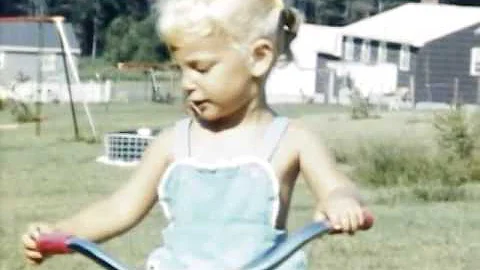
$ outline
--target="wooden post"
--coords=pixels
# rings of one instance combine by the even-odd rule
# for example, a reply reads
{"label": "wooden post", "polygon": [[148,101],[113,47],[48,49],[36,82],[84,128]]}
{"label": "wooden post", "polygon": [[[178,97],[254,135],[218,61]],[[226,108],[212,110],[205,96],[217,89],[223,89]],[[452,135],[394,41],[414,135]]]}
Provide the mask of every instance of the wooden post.
{"label": "wooden post", "polygon": [[69,101],[72,117],[74,129],[74,136],[76,141],[79,141],[80,139],[79,131],[76,114],[75,107],[73,100],[71,87],[70,74],[66,56],[66,53],[64,45],[62,42],[60,42],[62,50],[62,57],[64,66],[65,76],[67,84],[67,88],[69,96]]}
{"label": "wooden post", "polygon": [[[327,104],[331,104],[333,100],[335,84],[335,75],[333,71],[332,70],[328,70],[328,90],[327,88],[328,95],[326,92],[326,98]],[[337,102],[338,104],[338,101]]]}
{"label": "wooden post", "polygon": [[409,80],[410,98],[411,104],[413,109],[414,108],[416,107],[416,102],[415,97],[416,93],[415,84],[415,77],[414,75],[410,75]]}
{"label": "wooden post", "polygon": [[480,106],[480,77],[478,77],[477,80],[477,104],[479,104]]}
{"label": "wooden post", "polygon": [[452,102],[456,109],[460,104],[459,103],[459,82],[458,77],[455,77],[454,79],[453,96],[453,100]]}
{"label": "wooden post", "polygon": [[[72,54],[71,49],[66,36],[63,25],[64,18],[59,16],[53,16],[55,17],[50,17],[50,21],[54,22],[60,39],[60,43],[62,44],[63,51],[66,58],[66,63],[70,65],[70,70],[72,74],[72,77],[77,85],[81,83],[77,68],[74,61]],[[83,101],[83,106],[91,129],[93,138],[96,139],[97,137],[94,123],[87,104],[86,97]]]}
{"label": "wooden post", "polygon": [[41,136],[41,125],[42,101],[43,81],[43,72],[44,42],[44,37],[43,35],[44,25],[42,21],[38,21],[38,37],[37,35],[38,42],[38,50],[37,81],[36,88],[37,92],[36,94],[35,109],[36,107],[35,118],[35,132],[36,136]]}

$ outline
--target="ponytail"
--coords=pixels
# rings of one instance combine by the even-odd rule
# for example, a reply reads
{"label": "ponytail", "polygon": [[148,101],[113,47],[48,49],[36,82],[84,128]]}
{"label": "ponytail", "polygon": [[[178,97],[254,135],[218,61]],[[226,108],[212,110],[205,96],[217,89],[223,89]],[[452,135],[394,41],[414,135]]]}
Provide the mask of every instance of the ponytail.
{"label": "ponytail", "polygon": [[280,13],[278,25],[278,35],[279,55],[285,54],[287,61],[293,61],[293,55],[291,50],[290,45],[292,41],[296,36],[298,32],[299,27],[302,21],[300,13],[296,10],[292,8],[283,8]]}

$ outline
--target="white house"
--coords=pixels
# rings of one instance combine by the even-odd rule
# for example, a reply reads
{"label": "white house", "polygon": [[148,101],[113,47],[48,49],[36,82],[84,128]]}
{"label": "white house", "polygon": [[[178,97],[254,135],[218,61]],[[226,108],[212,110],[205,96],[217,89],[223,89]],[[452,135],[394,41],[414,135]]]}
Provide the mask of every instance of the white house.
{"label": "white house", "polygon": [[332,55],[341,56],[341,49],[342,39],[339,27],[333,27],[309,24],[302,24],[299,29],[297,36],[292,42],[291,47],[294,57],[293,62],[287,63],[280,61],[272,70],[267,82],[266,89],[267,99],[269,103],[290,103],[313,102],[320,101],[324,96],[316,93],[316,81],[317,73],[316,68],[317,54],[322,53]]}

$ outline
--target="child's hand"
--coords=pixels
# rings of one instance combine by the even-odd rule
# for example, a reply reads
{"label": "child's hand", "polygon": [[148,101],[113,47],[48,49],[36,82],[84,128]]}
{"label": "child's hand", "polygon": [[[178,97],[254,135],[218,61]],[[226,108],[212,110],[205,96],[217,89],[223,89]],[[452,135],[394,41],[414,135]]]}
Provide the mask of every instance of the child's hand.
{"label": "child's hand", "polygon": [[40,235],[53,232],[53,228],[49,225],[44,223],[35,223],[29,225],[26,233],[22,236],[22,240],[24,251],[25,256],[28,262],[32,264],[40,264],[46,257],[38,251],[36,243]]}
{"label": "child's hand", "polygon": [[326,209],[326,217],[330,222],[335,232],[346,232],[352,234],[361,228],[365,221],[364,211],[360,203],[354,196],[350,196],[343,194],[332,194],[329,198],[327,202]]}

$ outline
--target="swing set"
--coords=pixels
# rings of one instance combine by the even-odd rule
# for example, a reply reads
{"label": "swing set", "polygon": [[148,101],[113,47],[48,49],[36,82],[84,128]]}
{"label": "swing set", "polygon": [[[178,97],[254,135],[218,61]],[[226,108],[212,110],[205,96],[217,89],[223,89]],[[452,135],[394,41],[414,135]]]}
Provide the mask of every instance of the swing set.
{"label": "swing set", "polygon": [[[28,16],[20,16],[18,17],[5,17],[1,18],[1,22],[33,22],[38,24],[38,47],[37,52],[39,56],[39,66],[36,83],[37,93],[35,98],[36,110],[36,118],[40,119],[42,101],[41,97],[44,89],[44,81],[42,69],[42,57],[45,51],[44,36],[44,24],[53,24],[54,27],[60,42],[61,52],[65,74],[66,85],[73,121],[75,137],[78,141],[79,135],[77,120],[74,103],[74,98],[72,92],[72,84],[79,85],[81,83],[77,67],[73,55],[71,47],[64,28],[64,17],[60,16],[36,16],[32,17]],[[83,97],[83,107],[86,114],[93,138],[96,138],[97,135],[94,121],[90,112],[87,99]],[[12,88],[7,95],[13,102],[15,106],[23,102],[15,91],[15,88]],[[41,121],[36,121],[36,134],[40,136],[40,125]],[[13,87],[17,87],[19,83],[15,83]]]}

